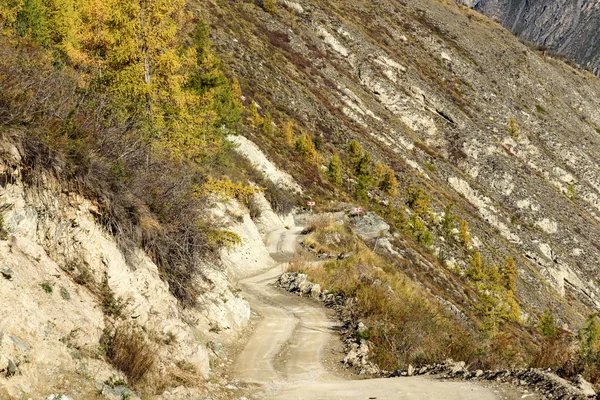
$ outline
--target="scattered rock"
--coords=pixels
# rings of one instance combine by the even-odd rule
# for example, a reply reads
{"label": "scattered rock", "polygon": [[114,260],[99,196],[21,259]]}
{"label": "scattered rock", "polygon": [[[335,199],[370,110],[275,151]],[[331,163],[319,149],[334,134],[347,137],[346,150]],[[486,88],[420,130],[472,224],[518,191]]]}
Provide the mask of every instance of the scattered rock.
{"label": "scattered rock", "polygon": [[18,369],[15,363],[11,360],[9,360],[6,372],[6,377],[11,377],[17,374]]}
{"label": "scattered rock", "polygon": [[[288,272],[281,275],[277,281],[278,285],[288,291],[294,293],[301,295],[308,295],[323,302],[328,307],[336,309],[343,320],[343,311],[347,300],[341,296],[333,294],[326,290],[322,290],[321,286],[308,281],[306,274],[302,274],[295,272]],[[370,348],[369,341],[359,337],[354,336],[354,332],[365,333],[368,329],[364,323],[361,322],[357,324],[355,329],[349,329],[347,333],[347,337],[345,341],[347,354],[342,363],[347,367],[357,368],[360,374],[365,375],[377,375],[381,373],[378,367],[369,361]],[[353,325],[356,323],[349,320],[345,321],[349,325]]]}
{"label": "scattered rock", "polygon": [[361,334],[365,333],[368,329],[364,323],[360,321],[357,327],[357,331],[360,335]]}
{"label": "scattered rock", "polygon": [[207,342],[207,346],[217,357],[221,359],[225,359],[227,358],[227,354],[225,349],[222,344],[217,342],[211,341]]}
{"label": "scattered rock", "polygon": [[106,398],[112,400],[120,400],[125,398],[131,400],[140,400],[139,396],[132,391],[128,388],[124,386],[117,386],[113,387],[109,385],[103,383],[101,389],[99,389],[100,394],[101,394]]}
{"label": "scattered rock", "polygon": [[547,370],[537,369],[525,369],[489,371],[477,370],[473,372],[467,370],[465,362],[458,362],[450,360],[416,369],[409,365],[408,370],[398,369],[387,376],[392,377],[422,375],[436,375],[443,378],[450,379],[472,380],[473,379],[506,383],[526,387],[525,392],[536,392],[553,399],[576,400],[593,398],[597,395],[592,385],[581,377],[577,377],[576,386]]}
{"label": "scattered rock", "polygon": [[590,396],[594,396],[596,395],[596,391],[591,383],[587,381],[580,375],[578,375],[575,382],[576,382],[577,386],[585,395]]}
{"label": "scattered rock", "polygon": [[0,273],[4,278],[8,280],[12,280],[13,276],[13,270],[10,268],[3,268],[5,269],[0,269]]}
{"label": "scattered rock", "polygon": [[322,293],[321,286],[318,284],[314,284],[311,289],[311,291],[310,293],[313,298],[320,298],[320,297]]}
{"label": "scattered rock", "polygon": [[455,374],[465,370],[466,363],[463,361],[460,362],[455,362],[451,370],[452,373]]}
{"label": "scattered rock", "polygon": [[354,229],[359,236],[364,240],[371,240],[379,237],[383,234],[384,235],[389,235],[390,226],[379,216],[372,212],[367,212],[363,216],[356,218],[354,223],[355,225]]}

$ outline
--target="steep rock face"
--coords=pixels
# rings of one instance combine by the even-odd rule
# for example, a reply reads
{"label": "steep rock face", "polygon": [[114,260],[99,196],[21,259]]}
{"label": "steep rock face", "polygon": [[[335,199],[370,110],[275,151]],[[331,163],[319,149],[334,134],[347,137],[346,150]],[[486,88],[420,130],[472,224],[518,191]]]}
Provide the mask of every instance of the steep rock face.
{"label": "steep rock face", "polygon": [[596,74],[600,73],[600,3],[595,0],[580,0],[576,1],[558,0],[547,1],[543,0],[528,1],[524,0],[466,0],[464,4],[499,20],[503,25],[527,40],[542,45],[567,56],[575,60],[582,65],[592,68]]}
{"label": "steep rock face", "polygon": [[[258,200],[262,206],[264,218],[255,224],[249,216],[247,209],[236,202],[214,204],[215,210],[228,210],[219,215],[221,223],[240,234],[242,245],[223,253],[223,265],[207,263],[201,266],[203,277],[195,280],[199,291],[198,306],[182,308],[160,275],[159,269],[145,253],[138,249],[123,250],[114,238],[97,223],[98,211],[94,203],[74,193],[62,192],[60,185],[49,177],[42,177],[40,186],[34,187],[23,184],[20,149],[9,141],[0,140],[0,174],[2,178],[0,189],[0,210],[3,218],[2,231],[7,235],[0,240],[0,398],[16,398],[23,396],[41,398],[56,392],[94,396],[110,378],[117,379],[123,375],[108,363],[101,349],[102,337],[115,326],[133,324],[147,331],[158,353],[158,374],[166,378],[177,363],[184,361],[195,368],[201,377],[210,378],[212,358],[215,365],[226,361],[226,351],[213,352],[210,343],[226,344],[236,339],[250,317],[250,307],[231,283],[235,276],[248,273],[273,263],[261,239],[262,233],[281,228],[284,224],[260,194]],[[110,292],[114,300],[126,305],[120,318],[106,312],[105,296]]]}
{"label": "steep rock face", "polygon": [[[220,55],[242,81],[244,93],[281,118],[292,118],[337,148],[345,148],[351,139],[357,139],[371,152],[394,167],[405,185],[411,182],[425,185],[439,214],[444,203],[455,202],[473,229],[475,246],[498,264],[509,254],[516,254],[520,278],[518,291],[525,315],[537,313],[552,304],[564,321],[577,325],[590,310],[600,307],[600,287],[595,278],[600,255],[600,179],[596,163],[600,155],[600,82],[594,77],[531,50],[494,22],[466,8],[434,1],[376,2],[337,1],[324,3],[312,0],[281,2],[275,14],[268,14],[252,3],[208,1],[204,16],[213,27],[213,40]],[[508,127],[510,118],[514,118],[521,134],[511,136]],[[271,154],[281,167],[289,165],[274,148]],[[467,301],[458,289],[452,301],[458,304]],[[301,181],[305,171],[289,170],[296,180]],[[256,142],[264,148],[269,146],[267,139]]]}

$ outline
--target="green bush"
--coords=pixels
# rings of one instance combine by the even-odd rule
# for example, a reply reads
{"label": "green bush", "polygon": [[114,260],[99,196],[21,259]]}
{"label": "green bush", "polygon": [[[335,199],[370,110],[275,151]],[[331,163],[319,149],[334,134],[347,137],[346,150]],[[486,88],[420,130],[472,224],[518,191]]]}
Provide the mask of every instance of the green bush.
{"label": "green bush", "polygon": [[551,310],[546,309],[544,313],[538,322],[537,327],[538,331],[543,335],[548,337],[556,335],[558,331],[558,327],[554,318],[550,311]]}
{"label": "green bush", "polygon": [[101,305],[105,315],[110,316],[116,318],[120,318],[124,317],[124,313],[127,306],[127,302],[122,299],[117,297],[110,287],[108,281],[108,277],[109,276],[105,275],[100,288]]}
{"label": "green bush", "polygon": [[434,242],[433,236],[417,214],[414,214],[411,222],[411,226],[412,234],[416,241],[420,244],[427,246],[432,246]]}
{"label": "green bush", "polygon": [[335,186],[339,188],[342,185],[343,167],[339,154],[335,152],[332,157],[328,165],[328,177],[330,182]]}
{"label": "green bush", "polygon": [[455,225],[456,217],[452,210],[454,204],[450,203],[445,208],[443,216],[440,222],[441,228],[442,226],[442,231],[445,237],[450,238]]}
{"label": "green bush", "polygon": [[407,190],[406,203],[417,215],[422,216],[429,216],[430,212],[430,203],[431,201],[429,196],[426,192],[423,187],[415,185],[410,185]]}
{"label": "green bush", "polygon": [[53,288],[50,283],[46,282],[44,282],[40,284],[41,287],[44,291],[45,292],[49,294],[53,292]]}
{"label": "green bush", "polygon": [[508,130],[509,134],[515,141],[519,138],[520,134],[519,128],[517,124],[516,120],[513,116],[509,119],[508,126]]}
{"label": "green bush", "polygon": [[7,240],[8,238],[8,233],[5,228],[4,225],[4,216],[1,212],[0,215],[0,240]]}

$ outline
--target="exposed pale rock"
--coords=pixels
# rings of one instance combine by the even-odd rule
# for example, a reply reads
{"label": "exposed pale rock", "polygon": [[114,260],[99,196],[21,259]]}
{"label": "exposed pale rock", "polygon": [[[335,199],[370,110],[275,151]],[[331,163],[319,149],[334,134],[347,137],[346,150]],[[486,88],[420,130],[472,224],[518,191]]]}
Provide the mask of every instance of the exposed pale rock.
{"label": "exposed pale rock", "polygon": [[344,57],[348,57],[350,53],[337,39],[324,27],[320,25],[317,29],[317,33],[329,47],[340,55]]}
{"label": "exposed pale rock", "polygon": [[263,174],[265,178],[270,180],[275,184],[284,188],[297,192],[302,192],[301,188],[289,174],[277,168],[264,154],[256,144],[244,137],[239,135],[229,135],[226,139],[237,145],[236,151],[243,155],[253,164],[255,168]]}

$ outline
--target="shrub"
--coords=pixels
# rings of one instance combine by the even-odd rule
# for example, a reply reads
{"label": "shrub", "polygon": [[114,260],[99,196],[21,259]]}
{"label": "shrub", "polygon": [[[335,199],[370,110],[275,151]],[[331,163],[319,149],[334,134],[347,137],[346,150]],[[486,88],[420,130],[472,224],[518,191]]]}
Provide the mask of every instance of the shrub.
{"label": "shrub", "polygon": [[452,233],[456,219],[456,217],[452,210],[454,204],[450,202],[445,208],[443,216],[440,222],[444,236],[448,238],[452,235]]}
{"label": "shrub", "polygon": [[404,206],[396,207],[390,202],[386,208],[383,211],[384,216],[389,220],[394,228],[398,231],[408,233],[409,224]]}
{"label": "shrub", "polygon": [[76,283],[86,286],[93,285],[94,281],[94,278],[90,270],[87,266],[83,265],[78,265],[74,273],[73,278]]}
{"label": "shrub", "polygon": [[351,252],[355,245],[356,240],[350,228],[344,225],[337,223],[332,220],[323,220],[309,228],[313,231],[305,238],[304,243],[316,249],[320,253],[338,254],[336,253]]}
{"label": "shrub", "polygon": [[328,177],[330,181],[333,185],[337,187],[341,187],[342,183],[343,167],[339,155],[336,151],[332,157],[328,165]]}
{"label": "shrub", "polygon": [[8,233],[6,230],[4,226],[4,217],[2,213],[0,213],[0,240],[7,240],[8,238]]}
{"label": "shrub", "polygon": [[235,183],[228,179],[218,180],[209,177],[207,181],[201,186],[197,188],[196,193],[200,196],[206,196],[213,195],[223,199],[234,198],[236,199],[245,205],[247,205],[255,194],[263,189],[254,187],[240,183]]}
{"label": "shrub", "polygon": [[364,151],[363,148],[358,141],[354,140],[352,140],[348,146],[349,159],[353,166],[356,166],[360,160],[363,156]]}
{"label": "shrub", "polygon": [[304,159],[308,161],[316,164],[320,161],[320,157],[315,147],[312,139],[305,133],[299,137],[296,141],[295,145],[295,149]]}
{"label": "shrub", "polygon": [[597,362],[600,351],[600,344],[599,340],[600,328],[597,321],[598,313],[592,313],[587,317],[584,327],[579,331],[578,337],[580,344],[580,361],[586,364]]}
{"label": "shrub", "polygon": [[108,277],[109,276],[105,275],[101,285],[99,293],[101,300],[101,304],[104,314],[116,318],[120,318],[124,317],[124,313],[128,303],[121,298],[117,297],[110,287],[108,281]]}
{"label": "shrub", "polygon": [[362,156],[358,159],[354,165],[355,170],[355,174],[359,177],[364,177],[369,179],[372,178],[372,174],[373,164],[372,156],[367,152],[363,152]]}
{"label": "shrub", "polygon": [[538,322],[537,327],[538,331],[544,336],[549,337],[555,336],[557,334],[558,330],[555,319],[551,313],[547,308],[544,313]]}
{"label": "shrub", "polygon": [[462,220],[460,221],[459,230],[459,239],[460,243],[464,246],[464,248],[468,250],[470,246],[471,238],[469,231],[469,225],[467,221],[466,220]]}
{"label": "shrub", "polygon": [[568,198],[573,201],[577,199],[577,195],[576,190],[573,184],[569,184],[568,186],[566,195],[567,197]]}
{"label": "shrub", "polygon": [[44,282],[40,284],[41,287],[44,291],[45,292],[49,294],[53,292],[53,288],[50,283],[46,282]]}
{"label": "shrub", "polygon": [[530,363],[530,367],[548,369],[546,368],[551,368],[556,371],[562,371],[561,375],[571,375],[571,373],[564,374],[573,368],[568,365],[575,357],[571,335],[565,332],[558,332],[550,336],[544,336],[538,351],[534,353]]}
{"label": "shrub", "polygon": [[414,185],[410,185],[407,190],[407,194],[406,201],[408,206],[417,214],[421,216],[425,216],[429,215],[430,211],[430,198],[425,191],[423,187]]}
{"label": "shrub", "polygon": [[372,359],[383,369],[392,370],[412,364],[425,364],[451,358],[463,360],[469,362],[474,359],[478,348],[471,333],[463,326],[450,316],[421,289],[412,284],[406,277],[389,265],[388,261],[375,254],[361,242],[356,242],[352,255],[348,260],[327,262],[323,265],[306,267],[304,263],[294,263],[293,268],[302,270],[309,275],[309,279],[336,293],[354,299],[348,302],[348,314],[352,316],[354,322],[363,321],[369,327],[367,334],[373,348]]}
{"label": "shrub", "polygon": [[231,248],[237,245],[241,244],[242,241],[239,235],[235,233],[228,230],[222,229],[210,228],[208,231],[208,243],[215,248],[219,248],[223,247],[227,248]]}
{"label": "shrub", "polygon": [[514,293],[516,289],[516,285],[518,278],[518,272],[514,258],[510,255],[506,260],[503,271],[503,283],[505,288],[510,291]]}
{"label": "shrub", "polygon": [[472,256],[470,260],[469,265],[467,269],[466,274],[468,278],[474,281],[482,281],[485,277],[483,267],[484,269],[481,253],[477,250]]}
{"label": "shrub", "polygon": [[519,128],[517,124],[516,120],[513,116],[509,119],[508,126],[508,131],[510,135],[515,141],[519,138],[520,134]]}
{"label": "shrub", "polygon": [[292,121],[288,121],[283,125],[282,130],[282,134],[284,139],[286,143],[290,146],[294,144],[294,125]]}
{"label": "shrub", "polygon": [[268,136],[272,136],[274,130],[273,126],[273,122],[270,114],[265,112],[265,116],[262,123],[262,133]]}
{"label": "shrub", "polygon": [[255,127],[259,127],[263,125],[263,119],[260,114],[259,115],[258,108],[256,102],[252,101],[251,100],[249,111],[249,115],[250,123]]}
{"label": "shrub", "polygon": [[369,192],[368,190],[370,186],[370,181],[369,177],[364,175],[357,176],[355,187],[355,198],[363,204],[369,204]]}
{"label": "shrub", "polygon": [[390,167],[386,166],[383,171],[383,175],[379,183],[379,189],[383,191],[386,194],[392,197],[396,196],[398,193],[398,182],[396,178],[394,170]]}
{"label": "shrub", "polygon": [[271,13],[275,13],[277,4],[277,0],[262,0],[262,7],[266,12]]}
{"label": "shrub", "polygon": [[146,338],[139,328],[132,325],[122,325],[114,330],[113,334],[105,333],[102,342],[108,359],[113,366],[124,373],[130,384],[135,384],[140,382],[154,366],[157,358],[155,347]]}
{"label": "shrub", "polygon": [[413,214],[413,217],[411,222],[411,226],[412,234],[416,241],[420,244],[426,246],[430,246],[434,244],[434,239],[432,235],[420,218],[417,214]]}
{"label": "shrub", "polygon": [[65,300],[70,300],[71,298],[71,296],[69,292],[65,287],[61,287],[60,289],[60,293],[61,297]]}
{"label": "shrub", "polygon": [[297,194],[287,189],[280,187],[269,180],[265,185],[266,187],[264,194],[266,199],[270,204],[274,212],[280,215],[287,215],[293,210],[297,203]]}
{"label": "shrub", "polygon": [[262,210],[259,203],[257,202],[255,198],[254,198],[252,199],[251,199],[248,205],[248,209],[249,215],[252,220],[255,220],[259,218],[262,214]]}

